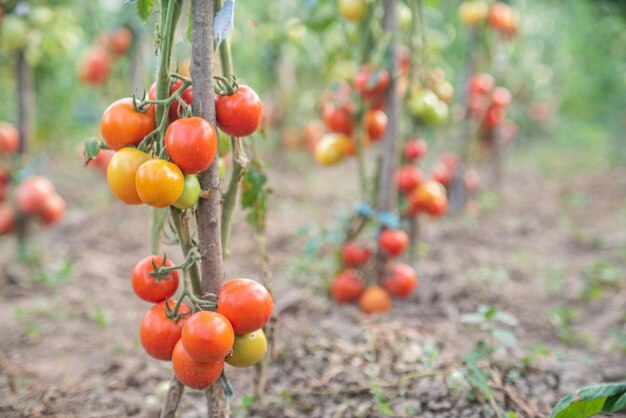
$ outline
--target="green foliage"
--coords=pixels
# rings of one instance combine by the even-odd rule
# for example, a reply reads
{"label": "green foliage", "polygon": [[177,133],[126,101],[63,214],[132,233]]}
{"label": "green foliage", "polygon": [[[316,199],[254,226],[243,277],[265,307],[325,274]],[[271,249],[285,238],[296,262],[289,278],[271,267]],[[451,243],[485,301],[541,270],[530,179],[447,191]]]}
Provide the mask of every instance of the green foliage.
{"label": "green foliage", "polygon": [[259,162],[253,162],[246,170],[242,180],[242,198],[241,203],[243,208],[248,210],[246,217],[247,222],[252,226],[257,233],[262,232],[265,227],[265,223],[267,208],[267,199],[272,190],[267,187],[267,178]]}
{"label": "green foliage", "polygon": [[552,418],[587,418],[602,413],[615,413],[620,411],[626,409],[626,382],[593,386],[576,390],[563,398],[559,402],[554,408],[550,416]]}

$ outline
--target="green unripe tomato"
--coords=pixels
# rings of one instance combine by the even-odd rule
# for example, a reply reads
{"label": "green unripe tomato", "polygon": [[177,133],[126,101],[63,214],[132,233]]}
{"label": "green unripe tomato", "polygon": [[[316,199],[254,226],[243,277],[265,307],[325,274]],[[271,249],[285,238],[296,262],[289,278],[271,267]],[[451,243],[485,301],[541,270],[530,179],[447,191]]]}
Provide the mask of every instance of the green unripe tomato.
{"label": "green unripe tomato", "polygon": [[241,368],[249,367],[261,361],[267,350],[267,341],[262,328],[251,333],[236,335],[232,351],[225,359],[225,362],[234,367]]}
{"label": "green unripe tomato", "polygon": [[428,116],[433,110],[436,107],[439,100],[435,93],[430,90],[423,89],[414,93],[411,97],[408,104],[409,109],[415,117],[423,119],[428,117]]}
{"label": "green unripe tomato", "polygon": [[26,22],[22,19],[14,15],[8,15],[3,18],[2,24],[0,26],[0,48],[9,52],[16,52],[26,46],[28,35],[28,28]]}
{"label": "green unripe tomato", "polygon": [[192,207],[196,204],[200,197],[202,191],[200,183],[197,176],[190,174],[186,174],[184,177],[184,183],[183,192],[173,205],[182,210],[188,209]]}
{"label": "green unripe tomato", "polygon": [[228,154],[231,150],[231,139],[229,136],[219,129],[218,130],[218,153],[219,157],[223,157]]}

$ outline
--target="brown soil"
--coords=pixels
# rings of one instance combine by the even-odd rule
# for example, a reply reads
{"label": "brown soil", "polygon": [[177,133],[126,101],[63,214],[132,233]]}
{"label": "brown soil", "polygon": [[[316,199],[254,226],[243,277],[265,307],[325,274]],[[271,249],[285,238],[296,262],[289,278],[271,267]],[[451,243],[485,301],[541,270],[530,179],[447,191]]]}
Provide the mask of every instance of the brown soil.
{"label": "brown soil", "polygon": [[[366,317],[354,306],[337,306],[319,291],[321,281],[294,268],[299,260],[304,239],[297,233],[302,226],[323,223],[329,225],[336,210],[346,210],[354,200],[351,163],[337,168],[297,171],[277,168],[270,170],[273,193],[268,233],[277,309],[278,341],[268,375],[268,392],[262,401],[249,403],[253,371],[227,369],[234,388],[233,411],[240,416],[267,417],[355,417],[400,416],[441,417],[495,417],[490,402],[471,402],[463,389],[453,390],[451,383],[463,367],[463,358],[485,334],[461,322],[461,314],[473,312],[482,304],[505,310],[518,317],[517,345],[496,354],[497,363],[491,382],[499,409],[516,411],[519,417],[548,417],[550,407],[564,394],[581,385],[626,379],[624,349],[612,335],[612,330],[625,331],[626,279],[606,289],[593,301],[580,300],[585,284],[580,272],[602,260],[623,271],[626,259],[626,171],[543,182],[538,174],[514,172],[507,177],[500,200],[480,196],[462,217],[422,222],[423,253],[417,269],[421,280],[415,297],[395,303],[390,314]],[[39,263],[54,272],[68,259],[73,266],[69,276],[49,274],[44,282],[37,262],[25,267],[12,265],[13,240],[5,237],[0,241],[1,305],[0,347],[15,375],[18,393],[11,393],[6,369],[0,376],[0,417],[155,417],[163,399],[163,388],[171,375],[169,365],[150,359],[140,348],[137,329],[140,318],[149,306],[134,297],[129,284],[129,270],[148,251],[146,209],[115,203],[96,173],[66,172],[53,166],[49,172],[70,204],[68,214],[60,227],[38,230]],[[228,277],[260,277],[255,238],[239,214],[234,226]],[[187,392],[181,405],[179,417],[201,417],[207,408],[201,392]],[[549,354],[516,373],[521,358],[539,343],[549,347]],[[567,308],[573,315],[570,327],[556,328],[549,319],[556,308]]]}

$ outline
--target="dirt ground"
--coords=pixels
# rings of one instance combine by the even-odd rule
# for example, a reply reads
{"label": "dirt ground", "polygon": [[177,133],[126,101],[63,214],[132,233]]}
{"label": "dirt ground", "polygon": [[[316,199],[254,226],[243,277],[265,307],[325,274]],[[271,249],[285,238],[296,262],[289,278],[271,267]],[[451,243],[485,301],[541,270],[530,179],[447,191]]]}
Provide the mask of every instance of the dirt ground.
{"label": "dirt ground", "polygon": [[[226,370],[234,388],[233,415],[256,417],[496,417],[492,403],[469,401],[467,390],[455,384],[463,370],[463,358],[486,334],[461,321],[461,316],[485,305],[508,311],[520,321],[512,330],[518,343],[497,353],[491,381],[495,403],[500,411],[515,411],[518,417],[547,417],[551,406],[563,395],[578,386],[626,379],[626,328],[626,170],[594,175],[581,173],[544,180],[538,172],[518,171],[512,163],[499,198],[490,192],[477,197],[464,216],[423,222],[418,292],[409,300],[395,303],[389,314],[366,317],[354,306],[337,306],[319,291],[320,279],[294,267],[302,257],[301,227],[329,221],[338,210],[347,210],[356,198],[351,179],[354,168],[350,162],[334,169],[293,169],[282,163],[269,170],[273,194],[267,232],[277,309],[277,344],[268,375],[268,390],[261,402],[251,400],[252,370]],[[48,171],[69,201],[68,214],[60,227],[40,231],[39,262],[23,267],[13,265],[13,239],[0,239],[0,317],[0,348],[16,378],[17,392],[12,394],[5,369],[0,375],[0,417],[157,417],[171,370],[168,364],[149,359],[138,342],[138,323],[149,306],[134,297],[130,285],[130,270],[148,251],[146,208],[126,207],[113,200],[99,175],[51,165]],[[234,228],[227,277],[260,277],[254,235],[238,213]],[[206,409],[203,393],[188,391],[181,405],[179,417],[201,417]],[[544,346],[545,356],[533,358],[528,368],[521,367],[523,357],[538,350]],[[582,298],[596,275],[603,279],[590,300]],[[582,274],[596,265],[595,274]],[[611,274],[622,275],[611,282]]]}

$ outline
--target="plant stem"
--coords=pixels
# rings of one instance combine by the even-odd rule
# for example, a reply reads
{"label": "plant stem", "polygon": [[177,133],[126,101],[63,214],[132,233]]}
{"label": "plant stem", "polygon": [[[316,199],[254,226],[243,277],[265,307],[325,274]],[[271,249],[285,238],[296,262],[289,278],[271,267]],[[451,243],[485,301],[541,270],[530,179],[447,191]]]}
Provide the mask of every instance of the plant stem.
{"label": "plant stem", "polygon": [[159,255],[161,251],[160,250],[160,242],[161,232],[165,219],[166,212],[162,209],[151,207],[149,208],[150,230],[150,251],[152,255]]}
{"label": "plant stem", "polygon": [[[388,117],[389,121],[384,140],[382,151],[382,160],[378,191],[378,211],[383,212],[391,212],[395,206],[395,198],[397,193],[393,185],[393,177],[395,172],[397,156],[396,143],[399,132],[400,116],[400,99],[397,93],[396,84],[396,49],[397,43],[394,35],[389,45],[390,58],[388,62],[388,72],[393,75],[386,96],[385,112]],[[384,13],[383,26],[385,31],[392,34],[397,32],[396,0],[384,0]],[[385,270],[386,258],[379,247],[376,259],[375,270],[378,280],[382,280]]]}
{"label": "plant stem", "polygon": [[[172,206],[170,208],[171,218],[178,236],[183,253],[184,258],[187,259],[193,247],[193,242],[191,238],[189,226],[189,219],[187,213],[180,210]],[[193,293],[198,296],[202,296],[202,289],[199,269],[197,263],[193,263],[189,268],[189,275],[192,287]]]}
{"label": "plant stem", "polygon": [[[224,277],[224,270],[221,240],[221,224],[220,213],[221,207],[219,186],[218,159],[216,158],[208,169],[199,175],[203,190],[210,190],[208,199],[200,199],[196,212],[197,227],[202,266],[201,284],[203,292],[208,293],[218,294]],[[194,86],[193,105],[194,114],[201,117],[215,125],[215,111],[213,97],[213,72],[214,40],[213,25],[215,9],[215,0],[192,0],[191,6],[192,26],[192,59],[190,70]],[[209,415],[213,418],[223,418],[230,416],[230,408],[222,384],[214,384],[205,391]]]}

